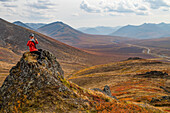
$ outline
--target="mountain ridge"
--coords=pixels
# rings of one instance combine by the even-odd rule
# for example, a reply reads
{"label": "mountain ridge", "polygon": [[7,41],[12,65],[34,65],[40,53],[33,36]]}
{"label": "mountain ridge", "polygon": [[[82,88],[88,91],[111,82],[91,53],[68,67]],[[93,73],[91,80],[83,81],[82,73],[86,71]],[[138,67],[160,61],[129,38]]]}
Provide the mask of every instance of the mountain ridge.
{"label": "mountain ridge", "polygon": [[128,25],[123,27],[119,29],[110,35],[115,36],[117,36],[128,37],[142,39],[157,38],[167,37],[170,36],[170,32],[169,34],[168,29],[170,29],[170,24],[162,23],[158,24],[150,23],[145,23],[141,25]]}

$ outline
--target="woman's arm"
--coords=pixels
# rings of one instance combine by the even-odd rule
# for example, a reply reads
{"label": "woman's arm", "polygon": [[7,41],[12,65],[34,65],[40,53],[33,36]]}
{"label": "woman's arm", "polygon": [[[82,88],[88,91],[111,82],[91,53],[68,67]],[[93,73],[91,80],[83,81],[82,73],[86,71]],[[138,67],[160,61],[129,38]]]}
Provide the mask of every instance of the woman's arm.
{"label": "woman's arm", "polygon": [[35,43],[38,44],[38,41],[35,37]]}

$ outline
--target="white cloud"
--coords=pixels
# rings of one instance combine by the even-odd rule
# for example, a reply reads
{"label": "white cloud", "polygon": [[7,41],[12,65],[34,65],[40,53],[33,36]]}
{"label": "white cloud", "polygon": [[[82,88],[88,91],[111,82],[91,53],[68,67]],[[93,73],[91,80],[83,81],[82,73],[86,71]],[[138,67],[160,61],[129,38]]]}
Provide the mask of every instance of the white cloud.
{"label": "white cloud", "polygon": [[125,14],[129,13],[127,14],[145,15],[151,14],[153,9],[157,9],[165,7],[170,7],[170,1],[168,0],[93,0],[97,2],[91,2],[91,0],[82,0],[84,1],[80,4],[80,8],[85,11],[89,13],[106,13],[110,15],[118,15],[118,12],[121,15]]}
{"label": "white cloud", "polygon": [[37,0],[39,1],[31,2],[29,4],[29,1],[26,5],[32,8],[39,9],[50,9],[54,8],[54,6],[58,5],[53,2],[45,0]]}
{"label": "white cloud", "polygon": [[1,4],[5,7],[12,7],[10,8],[14,7],[13,8],[19,7],[14,3],[3,3]]}
{"label": "white cloud", "polygon": [[25,3],[25,6],[27,7],[23,8],[22,13],[20,16],[23,18],[27,18],[29,20],[33,20],[35,21],[40,20],[38,21],[46,20],[50,20],[54,18],[55,18],[56,15],[54,14],[58,11],[57,8],[58,4],[55,2],[53,2],[49,0],[37,0],[33,1],[29,1]]}
{"label": "white cloud", "polygon": [[151,8],[156,9],[158,9],[162,7],[170,7],[170,1],[168,0],[144,0],[150,4]]}
{"label": "white cloud", "polygon": [[93,13],[100,13],[102,9],[99,7],[97,7],[88,3],[88,2],[84,0],[80,5],[80,8],[86,11],[86,12]]}

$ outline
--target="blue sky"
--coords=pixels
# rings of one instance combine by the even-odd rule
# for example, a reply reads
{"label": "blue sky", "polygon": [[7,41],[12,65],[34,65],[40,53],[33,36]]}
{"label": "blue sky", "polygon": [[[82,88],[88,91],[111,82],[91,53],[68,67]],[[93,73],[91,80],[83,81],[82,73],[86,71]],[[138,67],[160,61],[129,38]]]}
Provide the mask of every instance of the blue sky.
{"label": "blue sky", "polygon": [[120,26],[129,24],[136,25],[142,24],[145,23],[162,23],[160,22],[170,23],[170,0],[0,0],[0,17],[7,20],[11,22],[19,20],[23,22],[46,23],[48,23],[58,21],[62,21],[76,28],[81,27],[107,26]]}

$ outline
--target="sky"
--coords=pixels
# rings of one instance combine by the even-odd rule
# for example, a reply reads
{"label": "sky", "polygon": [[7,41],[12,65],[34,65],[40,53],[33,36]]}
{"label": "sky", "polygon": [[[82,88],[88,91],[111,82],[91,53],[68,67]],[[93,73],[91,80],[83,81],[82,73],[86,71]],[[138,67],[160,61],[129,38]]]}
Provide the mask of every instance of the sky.
{"label": "sky", "polygon": [[25,23],[49,23],[59,21],[61,21],[76,28],[83,27],[107,26],[116,27],[114,26],[135,25],[139,25],[145,23],[162,23],[160,22],[170,23],[170,0],[0,0],[0,18],[4,19],[10,22],[19,21],[21,21]]}

